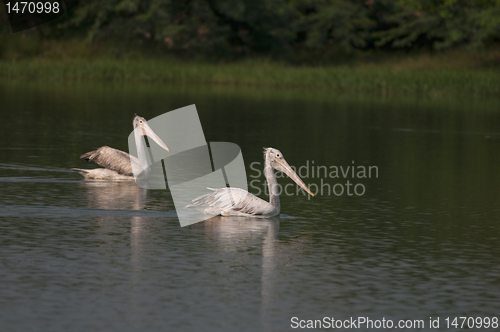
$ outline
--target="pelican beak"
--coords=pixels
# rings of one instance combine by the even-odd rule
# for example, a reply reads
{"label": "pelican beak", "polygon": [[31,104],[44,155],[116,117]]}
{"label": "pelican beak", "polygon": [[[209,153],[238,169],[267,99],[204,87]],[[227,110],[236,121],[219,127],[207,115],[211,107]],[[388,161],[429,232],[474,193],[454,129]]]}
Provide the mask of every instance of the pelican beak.
{"label": "pelican beak", "polygon": [[144,123],[140,125],[143,135],[147,136],[154,140],[159,146],[168,151],[169,151],[168,147],[166,145],[156,133],[151,129],[147,123]]}
{"label": "pelican beak", "polygon": [[314,195],[308,188],[300,178],[293,170],[289,165],[284,159],[280,159],[276,160],[275,158],[276,164],[275,169],[283,172],[289,177],[298,185],[312,196],[314,197]]}

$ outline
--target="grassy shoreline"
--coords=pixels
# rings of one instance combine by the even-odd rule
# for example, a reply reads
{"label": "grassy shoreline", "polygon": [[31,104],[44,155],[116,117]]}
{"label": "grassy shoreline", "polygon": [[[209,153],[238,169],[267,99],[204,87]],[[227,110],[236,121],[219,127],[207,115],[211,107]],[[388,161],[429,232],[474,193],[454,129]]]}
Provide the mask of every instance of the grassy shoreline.
{"label": "grassy shoreline", "polygon": [[0,61],[0,78],[12,80],[88,81],[142,83],[211,84],[264,88],[309,89],[351,93],[403,94],[415,94],[431,96],[455,96],[496,97],[500,96],[500,69],[496,67],[473,67],[464,65],[462,70],[459,63],[445,67],[446,59],[430,60],[422,58],[412,61],[376,64],[372,63],[349,66],[294,66],[261,60],[247,61],[221,64],[201,62],[186,62],[176,59],[113,59],[109,58],[87,59],[48,59],[40,58]]}

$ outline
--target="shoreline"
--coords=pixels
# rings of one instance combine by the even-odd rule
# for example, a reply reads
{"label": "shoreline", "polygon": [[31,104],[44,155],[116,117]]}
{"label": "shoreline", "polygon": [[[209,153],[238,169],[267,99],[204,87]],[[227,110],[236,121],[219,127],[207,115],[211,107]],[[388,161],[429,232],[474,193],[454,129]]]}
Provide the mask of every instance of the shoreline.
{"label": "shoreline", "polygon": [[464,69],[450,68],[435,69],[429,68],[412,68],[390,67],[385,64],[357,66],[294,66],[266,61],[247,61],[231,63],[219,63],[187,62],[174,59],[108,59],[104,58],[91,60],[81,59],[36,59],[0,60],[0,78],[18,81],[29,80],[38,81],[43,80],[69,82],[91,81],[133,83],[169,83],[232,86],[265,89],[281,89],[331,91],[343,93],[365,93],[437,96],[451,96],[491,97],[500,96],[500,70],[493,68],[468,68]]}

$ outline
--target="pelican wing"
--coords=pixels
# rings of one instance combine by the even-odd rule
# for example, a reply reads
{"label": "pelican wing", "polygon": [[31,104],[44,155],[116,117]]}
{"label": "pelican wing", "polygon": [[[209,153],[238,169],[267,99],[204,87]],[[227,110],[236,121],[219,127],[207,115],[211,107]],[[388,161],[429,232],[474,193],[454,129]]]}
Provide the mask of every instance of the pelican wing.
{"label": "pelican wing", "polygon": [[104,146],[94,151],[83,154],[80,158],[85,160],[89,162],[91,161],[96,163],[108,169],[113,170],[120,174],[128,176],[133,176],[133,171],[131,162],[137,163],[137,158],[132,156],[128,153],[106,146]]}
{"label": "pelican wing", "polygon": [[269,203],[259,198],[245,190],[238,188],[223,188],[217,189],[207,188],[213,190],[213,192],[199,197],[193,200],[193,204],[186,206],[189,207],[198,207],[205,208],[208,213],[212,214],[235,215],[271,216],[277,215],[278,211]]}

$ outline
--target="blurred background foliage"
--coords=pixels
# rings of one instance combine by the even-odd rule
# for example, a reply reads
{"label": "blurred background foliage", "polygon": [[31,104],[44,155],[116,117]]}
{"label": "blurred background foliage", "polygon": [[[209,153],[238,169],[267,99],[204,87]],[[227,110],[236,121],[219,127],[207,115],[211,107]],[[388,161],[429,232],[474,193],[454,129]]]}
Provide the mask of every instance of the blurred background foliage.
{"label": "blurred background foliage", "polygon": [[[12,34],[6,21],[5,8],[1,8],[3,21],[0,27],[0,57],[30,56],[48,52],[57,52],[57,47],[43,48],[44,43],[78,40],[76,53],[84,54],[97,45],[126,45],[127,52],[134,52],[134,45],[143,50],[153,50],[159,54],[167,53],[228,59],[249,56],[263,56],[287,60],[306,61],[312,58],[322,61],[359,54],[382,53],[397,53],[413,51],[436,51],[450,49],[462,49],[475,50],[494,47],[500,40],[500,0],[242,0],[238,1],[222,0],[123,0],[89,1],[81,0],[78,6],[67,15],[55,21],[22,33]],[[118,47],[120,53],[125,52]]]}

